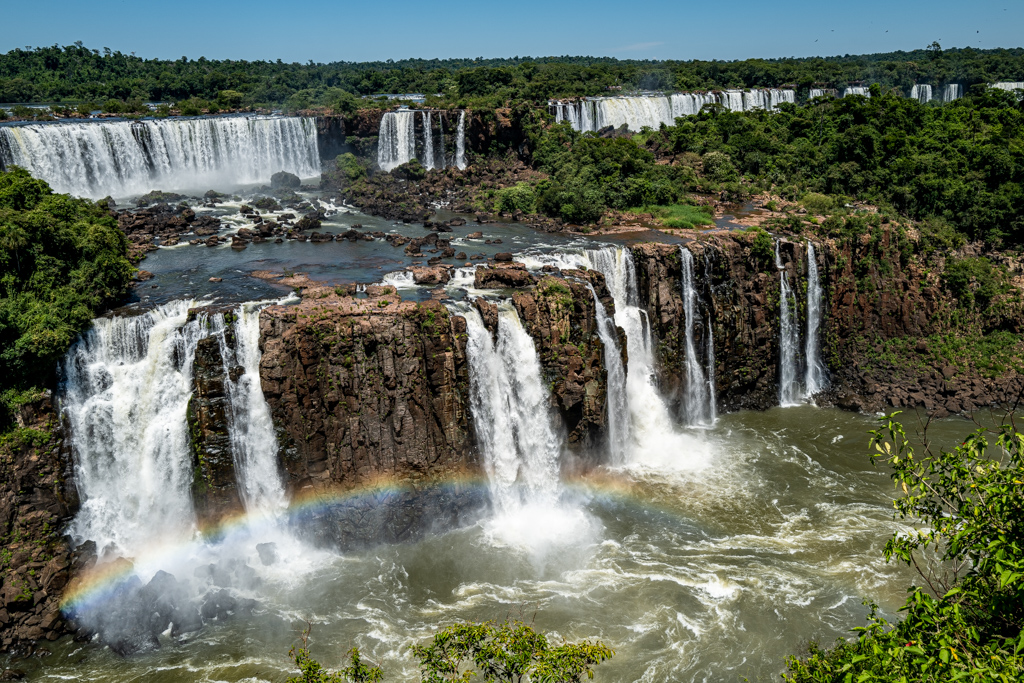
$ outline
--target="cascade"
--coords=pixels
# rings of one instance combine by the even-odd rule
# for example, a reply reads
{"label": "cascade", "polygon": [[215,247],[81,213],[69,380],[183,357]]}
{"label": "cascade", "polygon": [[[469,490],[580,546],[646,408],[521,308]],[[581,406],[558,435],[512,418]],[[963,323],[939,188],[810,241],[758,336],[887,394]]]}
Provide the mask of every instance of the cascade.
{"label": "cascade", "polygon": [[808,240],[807,249],[808,273],[806,315],[805,360],[806,364],[805,377],[805,398],[810,397],[826,388],[827,384],[827,371],[821,359],[819,333],[821,318],[821,308],[822,292],[820,284],[815,251],[812,243]]}
{"label": "cascade", "polygon": [[321,173],[314,118],[243,116],[226,116],[205,118],[126,121],[61,122],[0,127],[0,166],[19,165],[50,184],[54,191],[92,198],[108,196],[123,197],[147,192],[157,187],[164,190],[195,190],[267,182],[272,174],[283,169],[306,179]]}
{"label": "cascade", "polygon": [[380,125],[378,141],[378,166],[387,173],[402,164],[406,163],[415,158],[415,111],[401,110],[400,111],[388,112],[383,115]]}
{"label": "cascade", "polygon": [[928,84],[915,84],[911,89],[910,98],[918,100],[922,104],[926,103],[932,99],[932,86]]}
{"label": "cascade", "polygon": [[622,464],[625,460],[627,444],[629,439],[629,410],[626,385],[626,370],[622,363],[616,326],[598,297],[592,285],[586,284],[593,297],[599,333],[604,349],[604,359],[607,376],[608,440],[609,462],[613,464]]}
{"label": "cascade", "polygon": [[958,84],[946,84],[943,89],[942,99],[943,103],[948,103],[953,101],[962,97],[962,85]]}
{"label": "cascade", "polygon": [[514,308],[506,301],[499,305],[497,342],[486,328],[478,311],[469,305],[455,309],[466,318],[468,335],[467,352],[470,368],[471,390],[471,407],[483,454],[495,511],[500,516],[512,515],[524,505],[554,505],[559,493],[559,460],[561,441],[551,418],[548,391],[542,379],[539,359],[532,339],[523,327]]}
{"label": "cascade", "polygon": [[[714,330],[709,309],[705,326],[706,358],[706,371],[709,399],[709,416],[712,424],[717,420],[717,400],[716,371],[714,341]],[[712,282],[712,254],[711,250],[705,250],[705,280],[710,290]]]}
{"label": "cascade", "polygon": [[424,133],[424,159],[423,164],[426,169],[435,169],[432,129],[431,126],[431,112],[425,110],[422,114],[422,121]]}
{"label": "cascade", "polygon": [[[697,315],[697,294],[694,282],[693,254],[682,245],[680,249],[682,265],[682,294],[684,310],[686,388],[684,404],[687,424],[691,426],[703,426],[711,424],[714,420],[712,404],[714,399],[709,393],[710,386],[699,358],[694,340],[694,326]],[[705,337],[710,337],[710,327],[705,326]]]}
{"label": "cascade", "polygon": [[439,122],[440,152],[439,168],[444,169],[448,164],[446,154],[446,150],[444,130],[444,116],[440,114],[438,118]]}
{"label": "cascade", "polygon": [[461,110],[457,130],[455,165],[460,169],[465,169],[467,164],[465,158],[465,110]]}
{"label": "cascade", "polygon": [[721,103],[728,111],[744,111],[744,93],[739,90],[727,90],[721,93]]}
{"label": "cascade", "polygon": [[797,350],[799,346],[799,333],[790,308],[790,299],[792,295],[788,281],[788,277],[781,260],[778,240],[775,244],[775,264],[780,274],[780,304],[779,379],[779,398],[781,406],[789,406],[796,405],[798,401],[797,372],[798,361],[797,356]]}
{"label": "cascade", "polygon": [[186,538],[194,531],[195,519],[191,500],[192,458],[185,413],[192,389],[192,362],[198,341],[206,334],[205,319],[186,320],[191,301],[174,301],[140,316],[100,318],[71,348],[62,366],[62,403],[75,465],[75,481],[82,504],[68,531],[76,543],[94,540],[100,553],[132,554],[144,547],[158,529],[162,538]]}
{"label": "cascade", "polygon": [[870,98],[870,93],[869,88],[860,86],[851,86],[843,89],[843,97],[854,95],[860,95],[865,97]]}
{"label": "cascade", "polygon": [[998,83],[993,83],[991,87],[994,88],[1009,91],[1024,90],[1024,82],[996,82]]}
{"label": "cascade", "polygon": [[809,90],[809,99],[813,99],[817,97],[828,96],[835,96],[835,90],[825,89],[819,89],[813,88]]}
{"label": "cascade", "polygon": [[[231,348],[223,331],[219,335],[230,409],[228,425],[238,486],[245,509],[249,512],[274,517],[285,509],[287,502],[278,463],[278,444],[269,406],[262,391],[259,368],[261,356],[259,345],[259,318],[264,302],[247,302],[236,309],[234,328],[235,346]],[[232,381],[232,370],[236,367],[244,368],[244,372]],[[218,314],[220,329],[224,327],[223,314]]]}

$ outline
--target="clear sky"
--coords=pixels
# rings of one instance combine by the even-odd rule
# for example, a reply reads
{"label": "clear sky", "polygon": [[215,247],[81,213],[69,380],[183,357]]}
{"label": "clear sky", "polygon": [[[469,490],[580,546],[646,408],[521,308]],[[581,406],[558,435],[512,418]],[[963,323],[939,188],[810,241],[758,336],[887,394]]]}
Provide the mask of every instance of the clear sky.
{"label": "clear sky", "polygon": [[71,44],[79,40],[94,50],[105,47],[146,57],[267,59],[294,62],[362,61],[409,58],[486,57],[584,55],[642,59],[726,59],[871,53],[924,47],[937,39],[944,47],[1017,47],[1024,44],[1024,3],[1020,0],[864,0],[860,2],[721,0],[622,1],[522,0],[511,2],[401,0],[352,2],[345,0],[245,0],[176,0],[165,2],[55,0],[22,2],[8,1],[0,11],[0,53],[17,47]]}

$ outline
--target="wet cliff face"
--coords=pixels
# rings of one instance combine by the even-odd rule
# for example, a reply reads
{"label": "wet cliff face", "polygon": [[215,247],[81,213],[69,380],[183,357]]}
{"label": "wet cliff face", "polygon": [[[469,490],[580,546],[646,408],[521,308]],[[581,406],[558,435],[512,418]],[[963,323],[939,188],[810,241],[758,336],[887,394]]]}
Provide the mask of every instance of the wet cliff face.
{"label": "wet cliff face", "polygon": [[485,504],[475,488],[463,490],[452,482],[480,476],[480,465],[470,432],[468,370],[465,355],[465,320],[451,317],[442,304],[402,302],[393,287],[369,287],[366,299],[358,299],[339,289],[310,288],[299,305],[270,307],[261,314],[262,386],[279,431],[283,467],[292,497],[312,497],[322,501],[308,527],[320,541],[340,546],[406,540],[432,526],[455,525]]}
{"label": "wet cliff face", "polygon": [[65,494],[69,464],[62,447],[57,418],[49,398],[45,396],[21,409],[22,428],[0,446],[0,651],[15,651],[25,648],[30,649],[34,641],[55,640],[67,631],[59,607],[62,591],[71,578],[71,555],[61,532],[73,511],[74,503]]}

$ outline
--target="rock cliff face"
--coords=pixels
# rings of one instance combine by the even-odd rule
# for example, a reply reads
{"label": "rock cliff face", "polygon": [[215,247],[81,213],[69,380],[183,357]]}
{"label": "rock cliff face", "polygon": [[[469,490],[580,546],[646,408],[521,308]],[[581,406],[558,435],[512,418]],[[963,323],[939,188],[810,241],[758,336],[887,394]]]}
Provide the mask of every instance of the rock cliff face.
{"label": "rock cliff face", "polygon": [[63,453],[57,419],[49,398],[45,396],[21,409],[22,430],[0,447],[0,652],[30,649],[34,641],[55,640],[67,631],[59,606],[61,595],[71,576],[71,556],[66,543],[60,534],[74,510],[75,501],[65,495],[68,461]]}
{"label": "rock cliff face", "polygon": [[458,481],[480,476],[480,461],[473,443],[469,413],[468,368],[465,355],[465,320],[452,316],[438,302],[404,303],[392,287],[369,287],[367,299],[355,299],[350,291],[311,287],[298,306],[266,308],[261,317],[263,389],[279,431],[283,464],[292,496],[309,497],[322,504],[308,506],[314,519],[307,525],[321,541],[343,547],[373,542],[406,540],[434,525],[452,525],[473,514],[485,503],[477,488],[458,485]]}

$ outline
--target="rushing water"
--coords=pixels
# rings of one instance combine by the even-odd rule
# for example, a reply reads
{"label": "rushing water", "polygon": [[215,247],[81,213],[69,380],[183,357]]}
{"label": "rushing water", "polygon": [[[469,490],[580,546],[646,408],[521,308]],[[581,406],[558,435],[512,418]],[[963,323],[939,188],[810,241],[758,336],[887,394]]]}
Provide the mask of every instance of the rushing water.
{"label": "rushing water", "polygon": [[807,284],[805,353],[805,385],[804,389],[805,397],[811,397],[827,387],[827,371],[821,357],[820,340],[820,330],[822,311],[822,293],[814,245],[808,240],[807,245],[808,279]]}
{"label": "rushing water", "polygon": [[[697,323],[698,311],[697,292],[694,275],[694,261],[692,253],[686,247],[680,247],[682,274],[682,293],[684,312],[685,361],[686,373],[685,412],[688,425],[695,426],[706,426],[713,423],[715,418],[715,398],[711,392],[713,387],[704,371],[694,338],[694,328]],[[710,339],[711,334],[710,327],[705,320],[704,331],[706,340],[713,353],[713,343]],[[713,373],[710,381],[713,382]]]}
{"label": "rushing water", "polygon": [[780,276],[779,339],[779,368],[778,373],[779,399],[781,406],[792,406],[797,404],[801,396],[797,378],[798,374],[799,360],[797,356],[799,345],[799,330],[794,318],[792,308],[792,295],[787,272],[784,268],[779,251],[779,244],[776,240],[775,249],[775,264]]}
{"label": "rushing water", "polygon": [[24,166],[35,177],[46,180],[55,191],[86,197],[125,197],[159,188],[166,191],[205,191],[214,186],[221,190],[249,184],[267,183],[273,173],[284,170],[304,178],[319,176],[320,168],[315,121],[311,118],[250,116],[225,116],[189,119],[71,122],[0,126],[0,164]]}
{"label": "rushing water", "polygon": [[[787,410],[723,415],[705,434],[708,466],[698,470],[678,469],[653,456],[620,470],[565,482],[562,496],[588,522],[560,535],[535,522],[532,535],[498,535],[489,521],[412,543],[337,556],[304,552],[287,571],[253,563],[264,585],[246,593],[260,600],[253,617],[206,626],[203,631],[175,640],[162,635],[163,648],[124,660],[103,648],[66,639],[46,645],[53,655],[14,663],[34,680],[129,681],[283,681],[291,672],[286,652],[308,620],[313,621],[312,652],[330,666],[339,666],[353,644],[384,667],[390,681],[418,681],[408,645],[421,642],[438,628],[462,619],[499,619],[518,614],[559,639],[599,638],[615,649],[615,658],[597,669],[597,681],[776,680],[785,654],[801,651],[810,637],[828,643],[864,621],[863,597],[872,597],[891,615],[902,601],[911,572],[884,562],[880,554],[887,535],[899,528],[891,520],[891,482],[867,463],[865,431],[873,425],[871,418],[805,405]],[[972,426],[961,419],[933,424],[933,437],[951,442]]]}
{"label": "rushing water", "polygon": [[614,464],[622,464],[625,460],[630,428],[628,398],[626,383],[626,370],[622,362],[621,350],[615,323],[592,287],[588,282],[587,286],[593,297],[599,335],[604,347],[603,357],[607,376],[607,430],[608,462]]}

